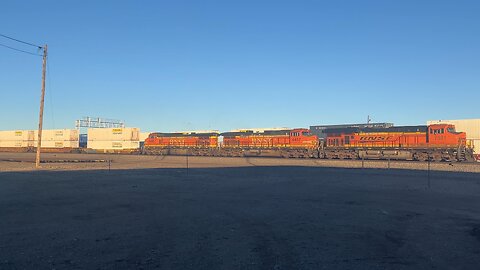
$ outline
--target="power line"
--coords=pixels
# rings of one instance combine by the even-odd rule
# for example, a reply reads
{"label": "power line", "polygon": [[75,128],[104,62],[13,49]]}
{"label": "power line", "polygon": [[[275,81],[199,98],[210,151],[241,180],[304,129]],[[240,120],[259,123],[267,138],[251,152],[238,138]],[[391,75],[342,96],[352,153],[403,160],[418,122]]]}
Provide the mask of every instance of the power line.
{"label": "power line", "polygon": [[33,55],[38,56],[44,56],[40,54],[37,54],[26,51],[11,47],[0,43],[0,46],[14,50],[19,52],[23,52],[24,53]]}
{"label": "power line", "polygon": [[0,36],[4,37],[8,39],[12,40],[28,45],[36,47],[40,49],[44,47],[40,46],[27,42],[16,39],[2,34],[0,34]]}

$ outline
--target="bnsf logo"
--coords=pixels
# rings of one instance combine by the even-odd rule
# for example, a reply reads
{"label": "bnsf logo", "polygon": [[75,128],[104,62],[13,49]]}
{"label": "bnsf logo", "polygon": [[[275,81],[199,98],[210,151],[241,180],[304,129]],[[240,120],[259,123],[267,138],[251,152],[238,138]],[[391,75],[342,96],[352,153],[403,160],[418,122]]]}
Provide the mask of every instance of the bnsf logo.
{"label": "bnsf logo", "polygon": [[389,140],[393,137],[389,136],[361,136],[360,139],[360,141],[384,141]]}

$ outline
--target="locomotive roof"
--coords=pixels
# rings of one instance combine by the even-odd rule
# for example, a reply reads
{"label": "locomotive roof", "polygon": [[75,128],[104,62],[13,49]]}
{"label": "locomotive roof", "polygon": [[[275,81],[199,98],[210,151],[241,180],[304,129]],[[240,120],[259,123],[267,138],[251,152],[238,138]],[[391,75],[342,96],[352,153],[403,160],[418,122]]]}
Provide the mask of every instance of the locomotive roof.
{"label": "locomotive roof", "polygon": [[425,125],[421,125],[419,126],[396,126],[385,128],[362,128],[356,127],[338,128],[328,129],[323,132],[329,134],[336,133],[356,133],[360,132],[367,133],[390,132],[426,132],[427,130],[427,126]]}
{"label": "locomotive roof", "polygon": [[204,137],[217,136],[220,134],[216,133],[186,133],[176,132],[170,133],[154,132],[156,133],[151,133],[159,137]]}
{"label": "locomotive roof", "polygon": [[250,130],[239,132],[238,131],[226,132],[219,134],[222,136],[227,136],[225,137],[232,136],[243,136],[262,135],[289,135],[291,131],[290,129],[286,130],[266,130],[262,132],[254,132],[251,130]]}

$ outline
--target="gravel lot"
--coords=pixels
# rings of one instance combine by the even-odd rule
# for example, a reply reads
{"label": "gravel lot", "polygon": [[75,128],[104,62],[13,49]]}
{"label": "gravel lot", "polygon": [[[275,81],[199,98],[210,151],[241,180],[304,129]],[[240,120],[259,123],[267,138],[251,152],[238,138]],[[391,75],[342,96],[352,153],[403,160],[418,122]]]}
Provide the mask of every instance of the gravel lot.
{"label": "gravel lot", "polygon": [[[129,155],[99,154],[58,154],[46,153],[42,155],[42,160],[48,163],[42,163],[42,170],[95,170],[124,169],[169,168],[214,168],[237,167],[260,166],[297,166],[320,167],[349,168],[406,169],[410,170],[428,170],[428,162],[400,161],[384,161],[366,160],[362,162],[361,160],[335,160],[268,158],[199,157],[173,156],[151,156]],[[28,171],[35,170],[35,153],[0,153],[0,172],[5,171]],[[431,162],[430,169],[436,171],[467,172],[475,172],[480,173],[480,163],[461,163]]]}
{"label": "gravel lot", "polygon": [[[366,162],[363,170],[359,162],[347,162],[352,168],[339,168],[341,161],[226,158],[228,159],[190,157],[187,171],[185,157],[143,157],[95,155],[44,155],[45,159],[70,161],[82,159],[113,159],[110,172],[107,163],[45,163],[41,171],[33,171],[32,154],[0,154],[0,265],[0,269],[477,269],[480,264],[480,174],[441,171],[447,169],[478,171],[478,164],[432,164],[433,171],[428,174],[423,163],[394,162],[388,170],[385,162]],[[411,167],[416,170],[395,169]]]}

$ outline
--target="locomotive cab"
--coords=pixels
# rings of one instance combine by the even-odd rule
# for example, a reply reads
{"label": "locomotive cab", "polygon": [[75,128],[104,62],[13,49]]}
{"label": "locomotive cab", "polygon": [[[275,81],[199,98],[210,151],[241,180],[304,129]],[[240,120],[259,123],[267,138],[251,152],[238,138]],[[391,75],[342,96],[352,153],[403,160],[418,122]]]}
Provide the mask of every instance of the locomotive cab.
{"label": "locomotive cab", "polygon": [[293,146],[315,146],[318,144],[318,140],[317,136],[310,133],[310,130],[306,129],[294,129],[290,131],[290,144]]}
{"label": "locomotive cab", "polygon": [[427,134],[427,143],[431,146],[439,145],[440,146],[464,146],[466,142],[466,132],[456,132],[454,125],[448,124],[435,124],[428,126]]}

